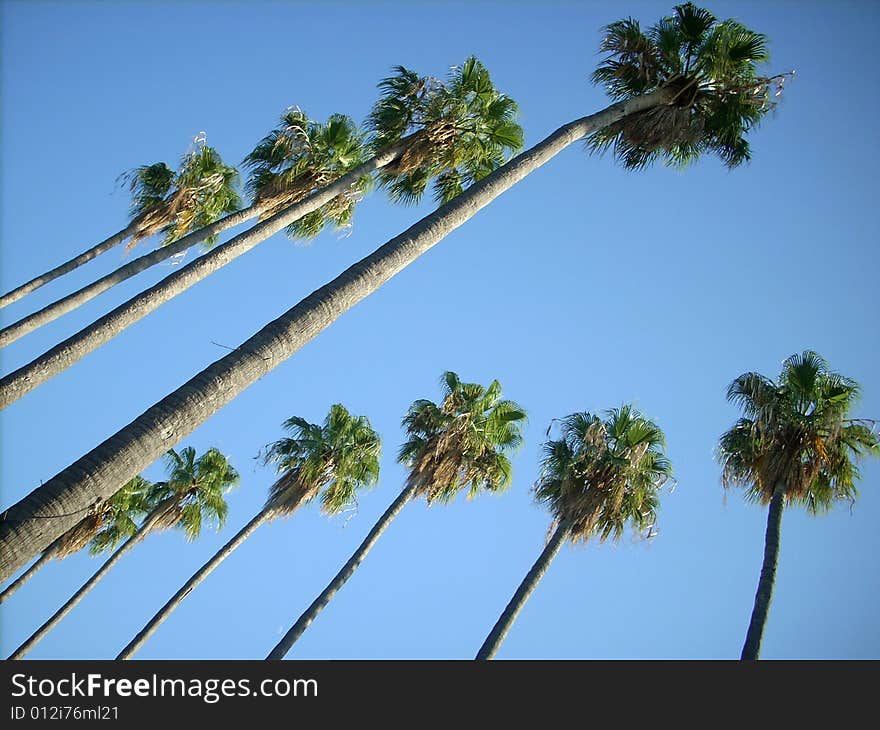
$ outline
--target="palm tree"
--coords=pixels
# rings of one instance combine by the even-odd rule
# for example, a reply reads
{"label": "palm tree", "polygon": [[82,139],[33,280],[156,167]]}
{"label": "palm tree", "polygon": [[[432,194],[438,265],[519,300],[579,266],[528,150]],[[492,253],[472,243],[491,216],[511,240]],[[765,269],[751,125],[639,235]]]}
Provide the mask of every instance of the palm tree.
{"label": "palm tree", "polygon": [[724,486],[743,486],[747,500],[769,506],[763,562],[749,626],[740,659],[757,660],[773,592],[778,559],[782,513],[785,503],[805,506],[810,514],[826,513],[838,500],[853,501],[857,495],[855,483],[859,475],[855,461],[866,455],[880,455],[880,442],[867,421],[850,418],[850,413],[859,395],[859,386],[855,381],[830,371],[825,360],[815,352],[805,351],[787,358],[776,382],[756,373],[746,373],[733,380],[727,391],[727,399],[740,407],[744,415],[721,437],[719,452]]}
{"label": "palm tree", "polygon": [[[170,432],[179,440],[283,360],[287,359],[354,305],[361,301],[524,177],[576,141],[640,111],[670,105],[680,99],[676,86],[661,86],[617,102],[599,112],[564,125],[541,142],[503,165],[317,290],[241,344],[238,348],[202,371],[114,435],[9,509],[6,521],[0,521],[0,580],[19,568],[66,529],[65,517],[47,521],[40,516],[63,515],[108,495],[160,454]],[[713,82],[717,94],[728,90],[755,99],[759,88],[766,101],[773,78],[755,77],[753,88],[743,91],[742,78],[755,61],[721,48],[718,52],[727,54],[729,63],[716,66],[734,70]],[[28,390],[28,382],[21,370],[0,381],[0,404],[7,404]],[[43,364],[32,367],[31,376],[39,380]],[[54,356],[67,361],[75,355],[57,351]],[[123,327],[104,319],[104,326]]]}
{"label": "palm tree", "polygon": [[[335,113],[323,124],[312,121],[298,109],[290,109],[281,117],[281,123],[266,136],[245,159],[244,164],[252,169],[247,185],[248,193],[266,209],[262,217],[267,218],[304,199],[313,190],[321,188],[364,164],[368,157],[364,137],[350,117]],[[287,234],[292,238],[314,238],[330,223],[341,229],[350,225],[356,203],[371,187],[372,175],[364,174],[352,184],[348,190],[334,197],[328,202],[287,225]]]}
{"label": "palm tree", "polygon": [[[219,233],[256,215],[259,211],[252,208],[236,213],[242,205],[235,188],[238,178],[237,170],[225,164],[217,151],[204,143],[204,138],[196,137],[196,149],[185,155],[176,173],[164,163],[141,166],[121,177],[128,182],[132,196],[131,221],[123,230],[61,265],[0,296],[0,307],[13,303],[38,288],[77,268],[128,239],[130,246],[156,233],[162,233],[162,244],[151,260],[155,263],[175,255],[203,240],[209,247],[214,244]],[[23,319],[0,332],[0,345],[5,345],[82,304],[110,286],[101,285],[105,288],[85,288]],[[132,267],[121,281],[147,267]]]}
{"label": "palm tree", "polygon": [[[515,122],[516,104],[495,89],[484,66],[471,57],[460,69],[454,69],[446,85],[434,81],[416,104],[399,91],[401,98],[394,97],[388,87],[394,78],[381,82],[385,91],[370,118],[372,157],[364,162],[364,139],[347,117],[334,114],[325,125],[309,121],[301,111],[290,111],[282,117],[282,124],[265,137],[244,161],[253,170],[247,186],[265,220],[186,266],[0,380],[0,409],[5,407],[105,343],[144,316],[285,227],[291,236],[313,237],[329,222],[339,227],[349,226],[355,202],[370,186],[374,171],[392,169],[379,180],[387,188],[396,175],[404,181],[401,188],[389,188],[394,199],[416,200],[432,176],[437,182],[437,195],[445,202],[470,182],[499,166],[509,153],[522,147],[522,131]],[[64,300],[73,306],[119,282],[119,273],[131,267],[129,276],[147,267],[154,253],[133,262]],[[394,126],[380,111],[394,104],[414,106],[411,117]],[[4,331],[0,331],[0,346],[4,343]]]}
{"label": "palm tree", "polygon": [[495,88],[486,67],[474,56],[469,56],[461,66],[453,67],[445,83],[433,78],[421,76],[402,66],[395,67],[395,74],[378,84],[383,93],[368,118],[372,149],[379,150],[402,139],[409,139],[407,149],[395,160],[377,172],[378,180],[395,202],[414,203],[421,199],[428,185],[432,183],[434,199],[440,203],[448,202],[504,163],[511,151],[519,151],[523,146],[523,130],[516,121],[519,109],[515,101]]}
{"label": "palm tree", "polygon": [[268,655],[266,659],[282,659],[301,635],[353,574],[388,526],[408,502],[417,497],[424,497],[429,504],[436,502],[447,503],[463,490],[468,489],[468,499],[482,491],[499,492],[507,488],[511,477],[511,466],[505,453],[519,446],[525,412],[514,402],[501,399],[501,385],[496,379],[486,389],[475,383],[462,383],[454,372],[445,372],[442,378],[444,396],[439,406],[429,400],[416,400],[402,421],[408,438],[401,448],[398,460],[409,468],[409,474],[403,490],[376,523],[365,539],[338,573]]}
{"label": "palm tree", "polygon": [[618,539],[628,522],[639,532],[650,530],[655,523],[660,489],[671,475],[671,466],[663,451],[665,444],[663,433],[656,424],[645,418],[629,404],[606,412],[604,419],[588,412],[574,413],[561,420],[560,438],[545,443],[541,472],[534,489],[536,500],[548,507],[554,518],[551,535],[545,548],[520,585],[476,655],[478,661],[493,658],[521,610],[565,542]]}
{"label": "palm tree", "polygon": [[137,476],[124,485],[119,491],[103,502],[90,509],[88,515],[52,543],[35,562],[0,594],[0,604],[5,601],[52,559],[62,559],[88,546],[92,547],[92,553],[103,552],[107,545],[106,539],[99,544],[94,541],[97,535],[112,531],[116,534],[123,534],[127,537],[135,531],[135,521],[146,515],[150,509],[149,491],[152,485],[141,477]]}
{"label": "palm tree", "polygon": [[322,511],[331,517],[356,502],[357,491],[376,482],[378,478],[381,441],[366,417],[353,417],[341,404],[334,404],[322,425],[312,424],[299,417],[291,417],[283,425],[292,435],[271,444],[264,461],[276,464],[280,477],[271,487],[264,507],[178,590],[119,654],[116,659],[129,659],[197,586],[206,578],[262,524],[278,517],[289,517],[300,507],[320,495]]}
{"label": "palm tree", "polygon": [[172,449],[168,451],[165,458],[169,476],[167,480],[152,485],[147,496],[151,509],[139,527],[123,516],[103,526],[92,539],[91,544],[95,553],[115,548],[118,543],[123,543],[79,590],[8,658],[21,659],[61,621],[109,571],[118,561],[150,532],[176,527],[184,530],[187,539],[194,540],[198,537],[206,520],[218,530],[224,525],[228,509],[223,494],[239,482],[239,475],[220,451],[211,448],[197,459],[195,449],[187,447],[179,453]]}

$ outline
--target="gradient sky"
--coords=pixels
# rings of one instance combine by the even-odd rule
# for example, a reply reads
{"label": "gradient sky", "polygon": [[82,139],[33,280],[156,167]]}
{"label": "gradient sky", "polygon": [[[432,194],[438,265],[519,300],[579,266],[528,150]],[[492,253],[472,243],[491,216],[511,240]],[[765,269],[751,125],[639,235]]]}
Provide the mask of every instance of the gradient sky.
{"label": "gradient sky", "polygon": [[[530,413],[525,446],[514,456],[514,482],[507,494],[428,508],[423,502],[408,505],[359,570],[289,654],[293,658],[471,658],[544,544],[550,518],[530,500],[542,442],[551,418],[633,402],[664,428],[678,486],[664,495],[656,539],[563,549],[510,632],[499,658],[738,658],[761,565],[767,511],[721,489],[714,452],[718,437],[738,415],[723,396],[730,379],[751,369],[775,378],[785,357],[812,348],[865,388],[858,415],[879,417],[876,184],[880,103],[873,75],[879,7],[875,3],[711,2],[709,9],[769,35],[773,72],[798,70],[775,113],[752,136],[753,162],[731,173],[709,158],[683,172],[661,167],[634,174],[575,145],[494,202],[180,443],[225,451],[242,474],[225,530],[189,545],[177,531],[149,536],[30,654],[34,658],[112,658],[181,584],[261,507],[274,473],[254,458],[291,414],[320,422],[335,401],[369,418],[385,440],[380,485],[361,496],[357,509],[330,521],[313,506],[262,528],[195,591],[140,651],[141,658],[262,658],[335,573],[400,489],[405,473],[395,462],[402,414],[415,398],[437,399],[443,370],[486,384],[494,377]],[[128,202],[115,177],[138,164],[177,161],[200,131],[235,165],[293,104],[319,120],[336,111],[363,121],[377,93],[374,85],[398,63],[438,77],[473,53],[487,65],[498,87],[518,100],[529,146],[564,123],[607,105],[602,92],[589,83],[602,26],[628,13],[649,24],[671,11],[670,2],[522,2],[149,2],[3,2],[2,7],[2,184],[0,289],[6,291],[124,227]],[[1,414],[0,507],[10,506],[313,290],[433,209],[394,207],[377,191],[360,204],[350,236],[328,232],[306,247],[278,235],[165,306]],[[779,572],[762,653],[764,658],[879,657],[880,464],[864,465],[860,500],[816,519],[795,508],[784,514]],[[82,553],[47,566],[0,610],[0,647],[6,657],[101,564]],[[135,278],[3,350],[2,371],[9,372],[173,270],[167,263]],[[117,250],[0,312],[5,325],[99,276],[135,254]],[[157,463],[144,476],[162,478]]]}

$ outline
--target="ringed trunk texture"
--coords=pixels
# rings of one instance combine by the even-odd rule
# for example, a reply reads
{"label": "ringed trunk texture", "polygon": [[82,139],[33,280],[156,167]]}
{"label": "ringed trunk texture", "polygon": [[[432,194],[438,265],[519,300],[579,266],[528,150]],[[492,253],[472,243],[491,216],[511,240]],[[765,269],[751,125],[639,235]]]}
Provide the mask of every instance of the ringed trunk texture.
{"label": "ringed trunk texture", "polygon": [[[404,141],[390,147],[361,166],[330,184],[316,191],[297,203],[213,249],[126,302],[17,370],[0,379],[0,409],[5,408],[32,390],[69,367],[166,302],[178,295],[303,216],[316,210],[346,190],[361,177],[388,164],[398,156],[408,143]],[[146,259],[160,252],[155,252],[138,260]]]}
{"label": "ringed trunk texture", "polygon": [[475,660],[486,660],[493,659],[521,610],[567,539],[571,531],[567,524],[561,523],[556,529],[537,560],[530,569],[476,655]]}
{"label": "ringed trunk texture", "polygon": [[769,505],[763,562],[753,608],[747,634],[741,655],[741,660],[758,660],[763,634],[767,619],[775,582],[780,544],[780,532],[784,501],[784,488],[777,487]]}
{"label": "ringed trunk texture", "polygon": [[0,308],[4,307],[19,300],[31,292],[87,263],[101,254],[122,243],[137,230],[137,221],[135,220],[122,230],[93,247],[64,263],[14,289],[0,297]]}
{"label": "ringed trunk texture", "polygon": [[512,186],[574,142],[634,112],[667,103],[669,92],[663,90],[612,105],[599,113],[566,124],[530,150],[525,151],[351,267],[299,303],[150,408],[126,426],[0,515],[0,580],[5,580],[73,524],[77,511],[109,496],[251,385],[305,345],[349,309],[370,294]]}
{"label": "ringed trunk texture", "polygon": [[274,508],[266,507],[253,518],[182,586],[126,646],[116,658],[117,660],[130,659],[134,654],[193,590],[206,578],[230,555],[259,527],[275,515]]}
{"label": "ringed trunk texture", "polygon": [[135,533],[122,544],[78,591],[51,617],[14,652],[7,659],[21,659],[59,623],[111,569],[121,558],[125,554],[138,544],[167,512],[167,505],[163,503],[149,515]]}
{"label": "ringed trunk texture", "polygon": [[0,593],[0,605],[10,597],[54,557],[53,551],[50,547],[23,573]]}
{"label": "ringed trunk texture", "polygon": [[417,485],[413,484],[404,488],[399,495],[375,524],[364,540],[337,574],[322,592],[275,646],[266,658],[268,660],[279,660],[284,658],[294,644],[352,575],[393,520],[416,493]]}
{"label": "ringed trunk texture", "polygon": [[235,212],[176,241],[133,260],[94,282],[30,315],[19,320],[0,331],[0,347],[4,347],[25,335],[69,312],[114,286],[212,236],[220,233],[259,215],[262,211],[262,207],[252,206],[243,210]]}

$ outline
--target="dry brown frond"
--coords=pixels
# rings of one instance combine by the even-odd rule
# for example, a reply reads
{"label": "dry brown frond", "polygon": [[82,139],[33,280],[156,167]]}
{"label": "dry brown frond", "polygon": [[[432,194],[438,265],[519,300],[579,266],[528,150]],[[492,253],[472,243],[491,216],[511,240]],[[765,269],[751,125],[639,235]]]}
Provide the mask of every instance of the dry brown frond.
{"label": "dry brown frond", "polygon": [[282,516],[288,516],[304,503],[314,498],[318,493],[322,482],[310,485],[304,484],[297,469],[288,469],[269,487],[269,496],[266,503],[266,507],[270,508],[270,520]]}
{"label": "dry brown frond", "polygon": [[56,541],[53,551],[53,558],[62,559],[86,547],[102,526],[107,512],[105,510],[86,517],[65,533]]}

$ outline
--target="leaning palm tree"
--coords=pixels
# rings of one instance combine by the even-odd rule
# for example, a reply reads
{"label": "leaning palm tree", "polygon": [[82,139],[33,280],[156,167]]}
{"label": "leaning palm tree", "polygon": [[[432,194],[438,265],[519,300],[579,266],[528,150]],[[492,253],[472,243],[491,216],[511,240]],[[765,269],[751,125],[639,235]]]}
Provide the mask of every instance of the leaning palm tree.
{"label": "leaning palm tree", "polygon": [[855,483],[859,475],[855,461],[866,455],[880,456],[880,443],[869,422],[851,418],[850,413],[859,395],[859,387],[856,382],[831,371],[823,358],[814,352],[805,351],[785,359],[781,374],[775,382],[757,373],[745,373],[734,380],[728,388],[727,397],[742,409],[744,416],[720,438],[719,456],[722,466],[722,481],[725,486],[744,486],[746,499],[769,507],[762,568],[741,659],[754,660],[758,658],[773,591],[778,560],[782,513],[786,503],[805,506],[810,514],[826,513],[838,500],[853,501],[857,495]]}
{"label": "leaning palm tree", "polygon": [[450,502],[460,491],[467,489],[469,499],[482,491],[501,492],[510,484],[511,466],[505,453],[521,444],[521,429],[525,419],[525,412],[511,400],[501,400],[501,384],[495,379],[487,389],[476,383],[462,383],[454,372],[445,372],[442,379],[444,397],[439,406],[429,400],[416,400],[402,421],[408,437],[400,451],[398,460],[408,466],[409,472],[405,487],[338,573],[268,655],[266,659],[282,659],[302,634],[353,574],[383,533],[407,503],[418,497],[424,497],[429,504]]}
{"label": "leaning palm tree", "polygon": [[[0,580],[17,570],[69,526],[64,517],[49,521],[41,517],[63,515],[108,495],[162,452],[170,432],[179,440],[279,363],[283,362],[348,310],[377,289],[512,186],[573,143],[641,111],[682,103],[678,83],[645,88],[642,94],[618,101],[601,111],[565,125],[538,144],[505,164],[302,300],[228,354],[202,371],[114,435],[9,509],[6,521],[0,521]],[[764,113],[769,107],[770,88],[775,78],[756,75],[755,64],[766,57],[763,52],[756,59],[745,54],[741,46],[706,43],[698,46],[719,55],[717,63],[689,67],[688,74],[703,79],[709,67],[719,73],[705,84],[718,97],[730,94],[749,101]],[[30,387],[26,375],[19,370],[0,382],[0,405],[13,401]],[[54,370],[75,358],[74,350],[59,350],[28,371],[31,378],[41,383],[42,373]],[[690,6],[681,6],[669,23],[680,23]],[[731,118],[730,129],[743,130],[742,120]],[[117,332],[125,323],[103,322]],[[714,33],[717,24],[707,31],[706,38]]]}
{"label": "leaning palm tree", "polygon": [[341,404],[334,404],[322,425],[313,424],[300,417],[292,417],[283,424],[291,435],[273,443],[267,451],[265,461],[276,465],[280,477],[270,488],[268,498],[263,508],[177,591],[120,653],[116,659],[129,659],[197,586],[263,524],[278,517],[289,517],[303,505],[320,496],[322,512],[332,517],[357,501],[357,490],[375,483],[378,478],[381,441],[366,417],[353,417]]}
{"label": "leaning palm tree", "polygon": [[103,526],[91,540],[92,551],[96,553],[110,550],[123,543],[80,589],[11,655],[9,659],[21,659],[61,621],[109,571],[118,561],[150,532],[176,527],[184,530],[187,539],[194,540],[198,537],[205,522],[209,522],[218,530],[223,526],[228,510],[224,496],[225,492],[239,482],[239,475],[221,452],[212,448],[197,458],[193,447],[186,447],[179,453],[172,449],[166,453],[167,480],[153,484],[148,493],[150,511],[139,526],[121,512],[115,520]]}
{"label": "leaning palm tree", "polygon": [[[317,235],[329,222],[339,228],[349,226],[355,203],[370,186],[372,172],[392,169],[380,179],[387,188],[397,176],[404,180],[401,188],[389,188],[394,200],[417,200],[429,180],[435,179],[437,197],[446,202],[466,185],[498,167],[509,154],[522,148],[522,131],[515,121],[517,104],[495,89],[484,66],[471,57],[461,68],[455,68],[446,84],[433,81],[414,103],[387,78],[381,85],[385,90],[368,122],[373,135],[369,146],[347,117],[334,114],[325,125],[309,121],[301,111],[289,111],[275,130],[262,140],[244,162],[253,170],[247,185],[264,220],[120,306],[0,381],[0,409],[65,369],[167,301],[286,227],[290,236],[307,238]],[[63,300],[65,308],[83,302],[120,280],[120,272],[143,270],[155,254],[149,254]],[[393,105],[411,106],[416,111],[395,125],[379,112]],[[0,331],[0,345],[4,344],[5,330]],[[397,73],[416,76],[404,68]],[[363,162],[368,150],[372,157]]]}
{"label": "leaning palm tree", "polygon": [[92,555],[110,548],[106,539],[99,543],[95,541],[96,535],[110,532],[127,537],[134,533],[135,521],[145,516],[150,510],[150,483],[138,475],[124,485],[119,491],[103,502],[94,506],[84,518],[52,543],[32,565],[5,589],[0,594],[0,604],[5,601],[52,559],[62,559],[87,547],[91,548]]}
{"label": "leaning palm tree", "polygon": [[[257,210],[238,211],[242,204],[236,190],[238,174],[236,169],[225,164],[217,151],[204,143],[204,137],[196,137],[196,148],[185,155],[177,173],[162,162],[142,166],[121,176],[129,185],[132,198],[130,210],[131,221],[124,229],[65,263],[0,296],[0,307],[13,303],[29,293],[71,271],[127,240],[130,246],[157,233],[162,233],[162,244],[153,258],[156,262],[175,255],[203,240],[209,247],[214,244],[219,233],[257,214]],[[11,326],[9,333],[0,336],[0,343],[6,344],[87,301],[98,293],[87,287],[73,295],[64,298]]]}
{"label": "leaning palm tree", "polygon": [[574,413],[561,420],[560,438],[545,443],[541,473],[534,488],[536,500],[548,507],[554,518],[551,535],[543,551],[520,585],[476,655],[477,660],[493,658],[521,610],[565,542],[618,539],[628,522],[639,532],[649,531],[655,524],[660,490],[671,474],[671,466],[663,451],[665,444],[663,433],[656,424],[645,418],[629,404],[620,408],[607,411],[604,418],[587,412]]}

